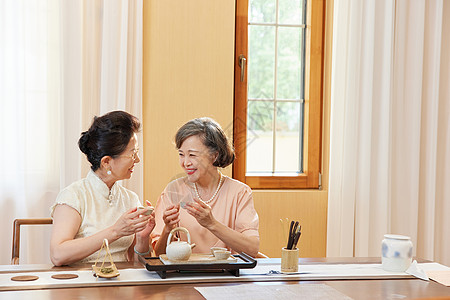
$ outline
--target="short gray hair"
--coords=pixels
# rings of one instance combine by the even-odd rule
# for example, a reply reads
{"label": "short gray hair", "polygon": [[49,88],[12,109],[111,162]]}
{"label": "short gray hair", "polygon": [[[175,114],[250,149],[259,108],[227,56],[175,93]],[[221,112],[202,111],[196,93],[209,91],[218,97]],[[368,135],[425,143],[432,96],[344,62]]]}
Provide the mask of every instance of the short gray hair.
{"label": "short gray hair", "polygon": [[220,125],[213,119],[206,117],[198,118],[189,121],[180,128],[178,130],[175,136],[175,143],[178,150],[185,140],[189,137],[198,135],[202,140],[204,145],[209,149],[211,153],[219,153],[213,164],[214,166],[223,168],[231,164],[235,158],[234,150],[229,140]]}

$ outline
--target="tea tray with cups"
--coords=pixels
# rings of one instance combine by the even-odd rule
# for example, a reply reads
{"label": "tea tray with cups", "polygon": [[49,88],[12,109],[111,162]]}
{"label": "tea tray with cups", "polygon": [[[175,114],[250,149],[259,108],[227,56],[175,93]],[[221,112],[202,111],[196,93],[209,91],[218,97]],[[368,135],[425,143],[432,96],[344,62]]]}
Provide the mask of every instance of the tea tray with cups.
{"label": "tea tray with cups", "polygon": [[201,254],[193,253],[189,258],[188,260],[170,260],[167,256],[166,254],[163,254],[159,256],[159,257],[163,264],[167,265],[172,264],[214,264],[233,263],[237,262],[237,258],[233,256],[231,256],[226,259],[219,259],[212,255],[208,254]]}
{"label": "tea tray with cups", "polygon": [[202,258],[201,254],[192,254],[188,261],[172,261],[165,259],[163,255],[159,257],[147,257],[139,256],[139,261],[146,267],[147,271],[155,271],[162,279],[166,278],[168,273],[177,275],[183,272],[215,272],[210,274],[214,276],[214,273],[226,271],[239,278],[239,269],[251,269],[255,267],[257,263],[255,259],[247,254],[242,252],[243,253],[232,255],[226,260],[217,259],[211,255],[204,253]]}

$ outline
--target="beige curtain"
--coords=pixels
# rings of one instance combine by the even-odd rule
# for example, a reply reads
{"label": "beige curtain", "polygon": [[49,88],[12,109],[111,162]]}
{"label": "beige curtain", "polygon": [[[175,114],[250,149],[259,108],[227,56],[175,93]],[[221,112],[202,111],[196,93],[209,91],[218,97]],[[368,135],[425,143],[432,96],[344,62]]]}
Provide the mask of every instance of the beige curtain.
{"label": "beige curtain", "polygon": [[327,256],[381,256],[380,244],[384,234],[389,233],[401,234],[410,236],[415,246],[415,256],[450,265],[450,190],[449,186],[450,178],[450,34],[450,2],[439,0],[407,0],[387,1],[335,0],[334,5],[332,86],[331,90],[330,169],[328,220]]}
{"label": "beige curtain", "polygon": [[[142,16],[142,0],[86,0],[80,1],[2,0],[0,4],[0,37],[2,41],[0,48],[0,90],[1,138],[3,142],[0,152],[0,231],[3,238],[0,254],[0,264],[10,264],[12,224],[13,218],[48,217],[50,207],[60,189],[85,176],[89,166],[79,150],[77,144],[80,133],[88,128],[93,117],[115,109],[125,110],[141,118]],[[21,263],[49,263],[49,246],[50,229],[23,229],[21,243]],[[143,157],[130,181],[122,183],[143,196]],[[31,245],[34,251],[26,251]]]}
{"label": "beige curtain", "polygon": [[[50,204],[60,190],[60,127],[59,74],[55,73],[59,65],[59,47],[53,47],[57,42],[59,36],[56,18],[49,18],[50,11],[55,11],[55,1],[23,0],[1,0],[0,5],[0,136],[1,141],[0,154],[0,232],[1,239],[0,256],[0,264],[9,264],[11,260],[12,231],[14,218],[28,217],[47,217]],[[29,231],[24,228],[21,249],[27,248],[27,242],[32,240],[37,243],[33,250],[33,255],[42,258],[43,263],[48,261],[48,233],[43,230]],[[41,240],[47,240],[47,244],[43,244]],[[27,262],[26,257],[22,261]],[[50,62],[49,57],[53,58]]]}
{"label": "beige curtain", "polygon": [[[76,144],[81,132],[89,127],[93,117],[117,109],[128,111],[142,120],[142,4],[142,0],[86,0],[82,1],[63,1],[61,9],[62,18],[63,66],[63,88],[62,97],[65,101],[61,112],[66,118],[64,133],[64,144],[63,159],[66,163],[66,176],[61,185],[65,186],[86,175],[89,169],[89,164],[79,150]],[[141,163],[136,169],[131,180],[123,184],[143,197],[143,151],[140,151]],[[142,131],[138,137],[142,146]]]}

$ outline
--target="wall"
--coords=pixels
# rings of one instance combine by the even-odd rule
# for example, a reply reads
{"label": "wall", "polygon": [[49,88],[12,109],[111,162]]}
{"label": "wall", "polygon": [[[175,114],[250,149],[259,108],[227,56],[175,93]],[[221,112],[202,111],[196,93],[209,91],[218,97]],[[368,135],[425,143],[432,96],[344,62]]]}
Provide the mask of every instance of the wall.
{"label": "wall", "polygon": [[[235,14],[234,1],[201,0],[187,1],[151,1],[144,1],[143,107],[144,165],[145,197],[155,204],[158,196],[168,182],[181,174],[181,169],[178,165],[177,154],[173,144],[173,137],[178,127],[191,118],[203,116],[209,116],[217,120],[225,129],[228,134],[232,133],[233,103],[234,20]],[[300,243],[300,257],[316,257],[325,256],[326,244],[327,197],[329,136],[328,129],[329,93],[325,91],[324,111],[323,160],[323,190],[254,190],[255,205],[260,217],[261,251],[272,257],[280,257],[280,250],[286,242],[282,236],[280,218],[296,219],[301,220],[303,232]],[[325,67],[325,73],[329,74],[331,63],[327,61]],[[332,48],[327,45],[326,49],[328,56]],[[330,22],[327,26],[327,32],[331,32]],[[329,91],[329,82],[325,81],[325,86]],[[327,12],[332,12],[332,6],[327,8]],[[229,168],[224,173],[231,176]]]}
{"label": "wall", "polygon": [[[233,106],[234,17],[234,1],[219,1],[199,0],[183,1],[179,0],[161,1],[144,1],[143,76],[143,104],[144,164],[144,196],[154,204],[157,198],[168,182],[183,172],[178,164],[178,155],[173,144],[173,138],[177,129],[187,121],[196,117],[209,116],[219,122],[227,131],[232,132]],[[230,169],[225,174],[230,175]]]}

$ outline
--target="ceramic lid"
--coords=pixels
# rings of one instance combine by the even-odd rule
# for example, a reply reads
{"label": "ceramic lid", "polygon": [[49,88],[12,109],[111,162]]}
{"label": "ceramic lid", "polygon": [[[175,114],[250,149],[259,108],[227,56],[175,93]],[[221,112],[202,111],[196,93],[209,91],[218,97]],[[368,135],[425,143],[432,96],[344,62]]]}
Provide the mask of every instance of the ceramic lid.
{"label": "ceramic lid", "polygon": [[385,234],[384,237],[387,238],[391,239],[406,240],[410,240],[410,237],[402,235],[392,234]]}

